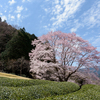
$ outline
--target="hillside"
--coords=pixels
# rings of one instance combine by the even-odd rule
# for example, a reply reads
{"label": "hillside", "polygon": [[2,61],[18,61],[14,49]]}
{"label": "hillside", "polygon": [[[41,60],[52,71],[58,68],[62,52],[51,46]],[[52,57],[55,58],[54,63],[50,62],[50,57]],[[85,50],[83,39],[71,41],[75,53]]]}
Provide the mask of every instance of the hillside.
{"label": "hillside", "polygon": [[6,73],[0,72],[0,77],[12,78],[17,79],[21,79],[32,80],[29,78],[23,77],[16,75]]}
{"label": "hillside", "polygon": [[0,71],[1,71],[9,73],[13,73],[17,75],[31,77],[30,73],[29,72],[29,52],[30,52],[32,48],[35,48],[31,45],[31,41],[35,39],[37,39],[37,37],[33,34],[31,34],[27,32],[26,31],[24,27],[22,28],[18,28],[14,26],[9,25],[6,21],[0,21]]}

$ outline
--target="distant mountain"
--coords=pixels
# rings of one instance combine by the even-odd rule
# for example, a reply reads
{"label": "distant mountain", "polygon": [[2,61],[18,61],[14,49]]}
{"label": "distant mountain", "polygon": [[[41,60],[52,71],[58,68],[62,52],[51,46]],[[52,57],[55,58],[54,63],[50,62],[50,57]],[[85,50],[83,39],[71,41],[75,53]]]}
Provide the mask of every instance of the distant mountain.
{"label": "distant mountain", "polygon": [[[90,74],[92,72],[97,76],[100,78],[100,67],[98,67],[98,71],[93,68],[90,68]],[[86,69],[84,68],[83,68],[79,70],[79,72],[86,73]]]}

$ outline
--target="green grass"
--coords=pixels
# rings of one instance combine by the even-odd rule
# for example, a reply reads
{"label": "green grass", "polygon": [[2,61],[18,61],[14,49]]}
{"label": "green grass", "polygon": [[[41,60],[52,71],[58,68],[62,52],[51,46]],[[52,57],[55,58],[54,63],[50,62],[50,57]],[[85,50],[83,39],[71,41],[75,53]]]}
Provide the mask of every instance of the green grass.
{"label": "green grass", "polygon": [[0,86],[14,87],[22,87],[31,86],[45,84],[43,85],[53,83],[51,81],[39,80],[34,79],[36,80],[30,80],[16,79],[12,79],[1,77],[0,78]]}
{"label": "green grass", "polygon": [[88,84],[89,85],[85,85],[82,87],[83,88],[78,91],[64,95],[56,96],[49,97],[42,99],[37,99],[40,100],[100,100],[100,86],[96,85],[92,85]]}
{"label": "green grass", "polygon": [[[100,86],[96,85],[90,85],[90,84],[82,86],[82,87],[79,91],[79,86],[77,84],[69,82],[57,82],[44,80],[28,79],[24,79],[20,78],[16,79],[17,76],[15,76],[15,80],[13,75],[13,78],[10,78],[3,77],[3,73],[2,72],[2,77],[0,77],[0,100],[36,100],[34,99],[43,100],[100,100]],[[6,76],[8,77],[10,75]],[[5,73],[4,74],[5,76]]]}

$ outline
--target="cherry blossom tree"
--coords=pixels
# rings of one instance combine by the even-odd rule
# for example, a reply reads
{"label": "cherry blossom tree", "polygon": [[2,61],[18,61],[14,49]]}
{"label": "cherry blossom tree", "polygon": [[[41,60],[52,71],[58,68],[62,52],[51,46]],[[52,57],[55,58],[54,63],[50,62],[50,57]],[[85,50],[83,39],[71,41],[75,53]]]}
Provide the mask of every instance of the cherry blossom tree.
{"label": "cherry blossom tree", "polygon": [[[56,70],[54,74],[54,76],[58,77],[59,81],[68,81],[71,75],[78,71],[78,70],[82,68],[86,68],[89,71],[90,68],[96,68],[94,69],[98,70],[98,66],[100,66],[100,52],[97,51],[95,47],[94,47],[87,41],[78,36],[74,33],[64,33],[60,31],[58,31],[52,32],[52,31],[47,34],[40,37],[39,38],[40,41],[42,41],[41,43],[45,44],[40,46],[40,44],[35,42],[39,42],[37,40],[33,42],[32,41],[32,45],[37,45],[35,46],[39,48],[37,48],[30,53],[31,69],[32,71],[34,60],[35,59],[41,59],[40,55],[39,57],[40,52],[43,52],[40,54],[46,54],[46,52],[48,52],[49,56],[50,57],[45,59],[52,59],[53,56],[53,62],[51,63],[57,63],[56,65],[60,65],[58,67],[56,66],[55,69]],[[49,51],[45,51],[44,47],[45,48],[49,46],[51,48],[50,51]],[[52,69],[54,67],[51,67],[47,65],[44,66]],[[42,64],[38,62],[37,62],[37,64]],[[36,68],[38,68],[37,66]]]}
{"label": "cherry blossom tree", "polygon": [[47,41],[44,43],[39,40],[36,40],[32,41],[32,45],[36,48],[34,50],[33,48],[30,54],[29,52],[30,60],[30,73],[32,74],[33,78],[40,79],[56,80],[58,79],[53,75],[51,75],[55,72],[55,68],[59,66],[59,65],[60,64],[56,63],[54,54],[52,48],[48,42]]}

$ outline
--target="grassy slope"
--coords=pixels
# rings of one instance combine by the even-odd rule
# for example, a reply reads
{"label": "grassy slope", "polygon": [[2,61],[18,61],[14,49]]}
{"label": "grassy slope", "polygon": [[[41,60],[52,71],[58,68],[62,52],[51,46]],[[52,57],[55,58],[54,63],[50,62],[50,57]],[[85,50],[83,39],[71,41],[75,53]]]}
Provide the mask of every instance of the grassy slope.
{"label": "grassy slope", "polygon": [[7,78],[3,77],[3,74],[1,78],[0,76],[0,100],[21,100],[19,99],[26,100],[32,100],[40,98],[49,97],[49,96],[64,95],[70,93],[71,93],[78,90],[79,88],[79,86],[77,84],[68,82],[56,82],[52,81],[40,80],[30,80],[16,79],[16,76],[15,79],[9,78]]}
{"label": "grassy slope", "polygon": [[[68,82],[57,82],[41,80],[25,80],[25,77],[24,80],[20,78],[19,77],[19,76],[13,75],[9,74],[9,75],[5,73],[3,75],[3,73],[1,74],[0,72],[0,75],[3,77],[0,77],[0,100],[21,100],[19,99],[26,100],[32,100],[36,99],[43,100],[100,100],[100,86],[96,85],[84,85],[81,90],[77,90],[79,89],[79,86],[76,84]],[[6,76],[11,78],[5,78]],[[13,80],[14,76],[16,77]],[[16,79],[17,78],[19,78],[20,79]]]}
{"label": "grassy slope", "polygon": [[0,77],[12,78],[17,79],[28,79],[29,81],[30,78],[23,77],[11,74],[0,72]]}

